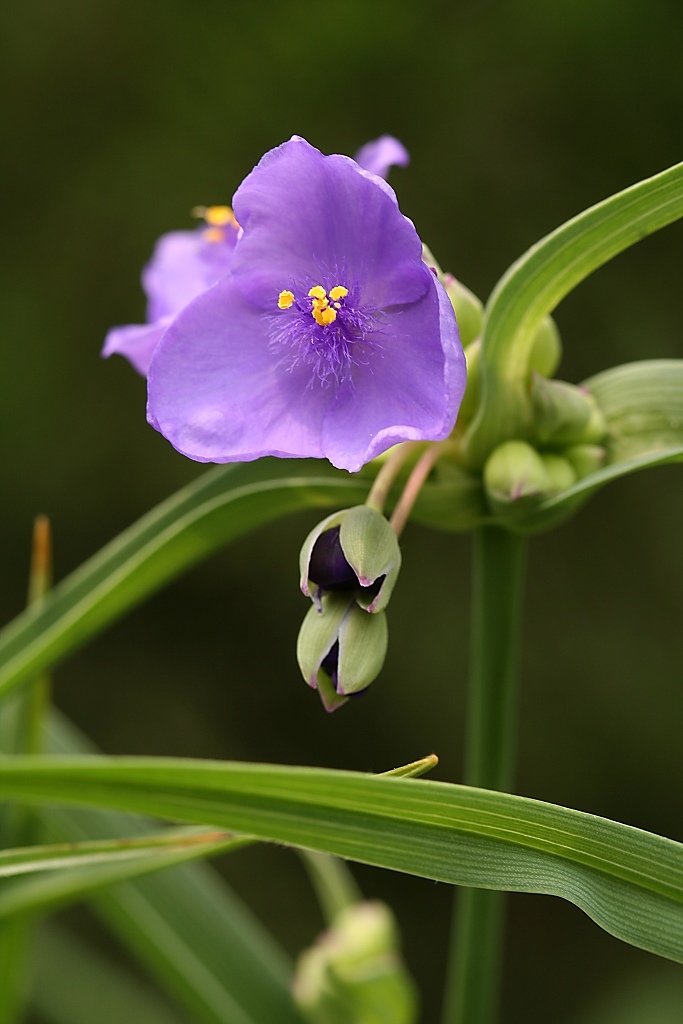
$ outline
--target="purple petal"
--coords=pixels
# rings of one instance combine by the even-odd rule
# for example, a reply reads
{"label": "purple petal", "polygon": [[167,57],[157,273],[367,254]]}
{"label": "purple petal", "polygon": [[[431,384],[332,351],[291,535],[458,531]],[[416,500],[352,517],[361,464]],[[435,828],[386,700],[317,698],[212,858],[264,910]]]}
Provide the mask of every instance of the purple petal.
{"label": "purple petal", "polygon": [[453,428],[466,383],[466,367],[451,303],[444,290],[432,275],[430,291],[420,301],[388,313],[383,351],[366,365],[357,367],[352,383],[346,382],[339,387],[336,400],[325,419],[322,445],[323,453],[333,464],[355,472],[364,464],[398,442],[406,440],[441,440],[447,438]]}
{"label": "purple petal", "polygon": [[310,371],[306,366],[287,370],[271,351],[267,319],[259,309],[246,301],[229,276],[188,305],[170,325],[155,353],[148,377],[149,388],[148,419],[181,452],[200,462],[250,461],[269,454],[284,457],[321,457],[322,423],[335,391],[331,388],[310,387]]}
{"label": "purple petal", "polygon": [[360,169],[350,158],[338,155],[326,156],[298,137],[269,152],[241,185],[234,198],[235,213],[244,231],[231,265],[233,277],[247,298],[264,309],[276,310],[279,292],[317,284],[325,274],[363,283],[362,301],[381,306],[417,301],[429,286],[420,266],[421,243],[411,222],[399,212],[394,193],[389,186]]}
{"label": "purple petal", "polygon": [[392,166],[407,166],[410,161],[408,152],[400,141],[391,135],[384,135],[365,144],[355,155],[355,161],[364,169],[384,179],[388,176],[389,171]]}
{"label": "purple petal", "polygon": [[172,318],[166,317],[154,324],[144,325],[132,325],[113,328],[107,333],[101,355],[106,358],[113,354],[119,354],[125,356],[137,371],[143,376],[147,374],[154,350]]}
{"label": "purple petal", "polygon": [[164,317],[174,315],[199,294],[217,282],[228,270],[238,232],[229,226],[223,231],[223,240],[211,242],[206,240],[207,228],[201,228],[191,231],[177,231],[166,234],[157,241],[152,258],[142,272],[143,287],[148,298],[147,318],[151,324]]}

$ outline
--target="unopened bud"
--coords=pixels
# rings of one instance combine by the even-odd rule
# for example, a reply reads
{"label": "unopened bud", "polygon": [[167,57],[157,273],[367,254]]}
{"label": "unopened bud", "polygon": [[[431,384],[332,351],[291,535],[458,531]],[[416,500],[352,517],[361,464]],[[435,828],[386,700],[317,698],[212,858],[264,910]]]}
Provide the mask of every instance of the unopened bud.
{"label": "unopened bud", "polygon": [[483,305],[477,296],[451,274],[446,272],[442,277],[442,282],[454,308],[462,345],[467,346],[481,335],[483,316]]}
{"label": "unopened bud", "polygon": [[361,505],[332,514],[315,527],[305,540],[300,556],[301,591],[318,603],[324,593],[344,592],[353,594],[360,607],[372,613],[376,613],[386,608],[400,569],[401,555],[396,535],[386,518],[378,511],[365,505]]}
{"label": "unopened bud", "polygon": [[322,597],[319,605],[313,604],[306,615],[299,634],[297,649],[297,658],[303,676],[307,684],[318,691],[326,710],[331,711],[342,705],[350,695],[360,692],[372,683],[381,670],[386,656],[388,641],[388,633],[385,612],[370,614],[359,607],[353,595],[341,593],[330,593]]}
{"label": "unopened bud", "polygon": [[478,406],[480,394],[480,375],[481,339],[477,338],[466,346],[464,353],[466,361],[467,372],[466,387],[458,415],[458,423],[467,423],[473,418]]}
{"label": "unopened bud", "polygon": [[530,374],[537,373],[546,378],[551,378],[556,371],[561,359],[562,349],[559,331],[554,320],[548,315],[540,324],[533,339],[528,368]]}
{"label": "unopened bud", "polygon": [[562,455],[554,453],[543,453],[541,457],[548,477],[548,494],[554,494],[569,489],[577,481],[577,474],[570,460]]}
{"label": "unopened bud", "polygon": [[512,440],[503,443],[493,450],[484,466],[483,477],[485,489],[493,512],[515,516],[523,513],[538,503],[549,490],[550,482],[543,460],[538,452],[529,444],[520,440]]}
{"label": "unopened bud", "polygon": [[555,380],[548,380],[536,373],[532,378],[531,393],[534,421],[533,426],[535,437],[541,444],[566,445],[581,443],[595,443],[603,438],[606,428],[604,418],[591,394],[585,389],[563,381]]}
{"label": "unopened bud", "polygon": [[565,449],[563,454],[572,464],[578,479],[582,479],[601,468],[604,464],[606,456],[606,451],[604,447],[591,444],[578,444]]}
{"label": "unopened bud", "polygon": [[400,957],[398,934],[392,913],[385,904],[375,901],[356,903],[346,908],[335,917],[331,928],[321,935],[315,945],[299,957],[293,988],[295,1001],[310,1024],[408,1024],[413,1024],[417,1015],[417,1003],[415,987]]}

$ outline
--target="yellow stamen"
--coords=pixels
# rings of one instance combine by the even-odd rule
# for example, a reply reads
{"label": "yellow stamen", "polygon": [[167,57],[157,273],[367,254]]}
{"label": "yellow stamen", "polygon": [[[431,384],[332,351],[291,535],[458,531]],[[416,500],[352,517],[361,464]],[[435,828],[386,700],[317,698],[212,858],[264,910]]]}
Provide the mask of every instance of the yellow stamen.
{"label": "yellow stamen", "polygon": [[284,290],[279,294],[278,301],[278,307],[281,309],[289,309],[293,304],[295,300],[294,294],[288,290]]}
{"label": "yellow stamen", "polygon": [[337,316],[336,312],[331,306],[323,309],[315,308],[312,310],[312,314],[317,323],[321,326],[328,326],[334,322]]}
{"label": "yellow stamen", "polygon": [[327,292],[322,286],[318,285],[310,288],[308,296],[314,299],[318,299],[320,300],[327,299]]}
{"label": "yellow stamen", "polygon": [[313,307],[319,309],[324,309],[329,305],[329,301],[327,297],[323,298],[313,298]]}
{"label": "yellow stamen", "polygon": [[349,293],[348,289],[344,286],[338,285],[331,289],[329,295],[332,300],[336,301],[346,297]]}

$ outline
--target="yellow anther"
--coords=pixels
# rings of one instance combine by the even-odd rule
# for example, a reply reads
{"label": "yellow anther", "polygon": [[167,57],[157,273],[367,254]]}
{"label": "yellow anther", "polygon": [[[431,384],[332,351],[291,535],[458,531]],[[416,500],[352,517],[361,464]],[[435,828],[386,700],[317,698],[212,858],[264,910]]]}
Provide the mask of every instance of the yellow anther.
{"label": "yellow anther", "polygon": [[310,298],[322,300],[327,298],[327,292],[322,286],[318,285],[310,288],[308,295]]}
{"label": "yellow anther", "polygon": [[233,211],[229,206],[211,206],[204,211],[204,218],[207,224],[218,227],[236,223]]}
{"label": "yellow anther", "polygon": [[321,326],[328,326],[334,322],[337,316],[336,312],[333,308],[329,307],[321,309],[316,307],[312,311],[312,315],[316,321]]}
{"label": "yellow anther", "polygon": [[278,297],[278,307],[281,309],[289,309],[293,304],[295,300],[294,294],[288,290],[283,290]]}
{"label": "yellow anther", "polygon": [[323,298],[313,298],[313,307],[319,309],[324,309],[329,305],[329,301],[327,297]]}
{"label": "yellow anther", "polygon": [[332,300],[336,301],[346,297],[349,293],[348,289],[344,286],[338,285],[331,289],[329,295]]}
{"label": "yellow anther", "polygon": [[217,243],[225,241],[225,231],[220,227],[216,227],[212,226],[207,228],[202,232],[202,236],[205,241],[211,243]]}

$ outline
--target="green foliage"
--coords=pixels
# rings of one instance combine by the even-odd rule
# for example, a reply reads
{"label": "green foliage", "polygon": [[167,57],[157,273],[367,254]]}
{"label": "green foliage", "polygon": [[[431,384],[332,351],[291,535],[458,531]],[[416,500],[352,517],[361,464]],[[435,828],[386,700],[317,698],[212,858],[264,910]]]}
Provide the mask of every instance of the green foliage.
{"label": "green foliage", "polygon": [[314,769],[220,762],[141,758],[47,758],[13,757],[0,763],[0,786],[8,798],[37,802],[47,799],[132,811],[180,821],[208,824],[258,838],[317,849],[360,861],[458,885],[555,894],[575,903],[604,928],[621,939],[683,963],[683,845],[628,826],[580,812],[508,794],[436,782]]}

